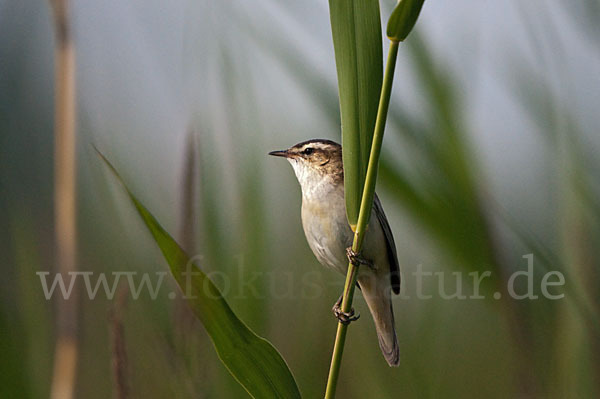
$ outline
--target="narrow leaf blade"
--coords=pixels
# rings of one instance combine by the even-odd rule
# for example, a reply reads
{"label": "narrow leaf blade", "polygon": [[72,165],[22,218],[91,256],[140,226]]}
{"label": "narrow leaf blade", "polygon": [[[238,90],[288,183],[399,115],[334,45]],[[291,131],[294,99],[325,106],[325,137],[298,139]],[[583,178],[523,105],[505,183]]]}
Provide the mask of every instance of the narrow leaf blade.
{"label": "narrow leaf blade", "polygon": [[117,179],[123,186],[141,218],[159,247],[170,267],[171,272],[195,314],[205,327],[222,362],[233,376],[247,391],[254,398],[301,398],[300,393],[294,378],[285,361],[271,343],[250,330],[235,314],[229,306],[216,286],[199,268],[195,267],[188,271],[186,266],[191,264],[190,258],[168,233],[162,227],[155,218],[130,191],[114,167],[100,152],[96,150]]}
{"label": "narrow leaf blade", "polygon": [[348,220],[351,226],[355,226],[357,222],[361,198],[377,112],[383,73],[383,64],[381,24],[378,0],[330,0],[329,5],[337,72],[342,128],[342,138],[346,208]]}

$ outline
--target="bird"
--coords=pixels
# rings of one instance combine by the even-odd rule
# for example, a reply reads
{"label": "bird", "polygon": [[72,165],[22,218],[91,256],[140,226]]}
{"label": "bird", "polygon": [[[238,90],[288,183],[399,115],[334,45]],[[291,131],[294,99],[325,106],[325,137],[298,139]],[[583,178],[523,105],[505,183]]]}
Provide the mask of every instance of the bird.
{"label": "bird", "polygon": [[[325,139],[311,139],[297,144],[285,150],[273,151],[269,155],[286,158],[292,166],[301,188],[302,196],[301,217],[303,227],[308,244],[317,259],[322,265],[346,275],[349,261],[359,266],[357,280],[357,284],[366,302],[374,322],[381,351],[389,366],[399,366],[399,349],[396,335],[392,302],[392,293],[400,294],[400,269],[393,235],[380,201],[375,193],[371,216],[360,254],[353,253],[351,246],[354,234],[347,220],[344,195],[344,177],[341,145],[333,141]],[[359,318],[353,309],[346,313],[340,309],[341,296],[332,309],[339,322],[346,324]]]}

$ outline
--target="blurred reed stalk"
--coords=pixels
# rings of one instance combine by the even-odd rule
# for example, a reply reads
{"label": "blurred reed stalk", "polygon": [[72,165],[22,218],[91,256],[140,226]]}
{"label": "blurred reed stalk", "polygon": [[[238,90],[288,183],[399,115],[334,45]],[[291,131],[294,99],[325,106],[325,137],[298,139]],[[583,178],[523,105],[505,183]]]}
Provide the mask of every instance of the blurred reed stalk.
{"label": "blurred reed stalk", "polygon": [[184,159],[181,190],[181,209],[180,232],[180,240],[182,248],[189,253],[194,253],[195,248],[195,230],[194,226],[195,216],[194,207],[195,199],[195,187],[194,183],[196,178],[195,171],[196,165],[194,132],[192,129],[188,134],[184,150]]}
{"label": "blurred reed stalk", "polygon": [[[384,75],[373,138],[361,201],[358,222],[356,226],[352,248],[355,253],[360,253],[364,237],[370,216],[373,203],[378,165],[389,104],[399,42],[392,39],[389,47],[386,67]],[[338,380],[348,324],[338,323],[338,325],[325,396],[326,399],[334,398]],[[351,263],[349,263],[341,307],[343,312],[350,312],[357,276],[358,268]]]}
{"label": "blurred reed stalk", "polygon": [[[211,350],[210,338],[206,332],[198,326],[197,318],[184,297],[178,295],[173,304],[173,324],[174,328],[173,353],[176,378],[181,379],[181,387],[187,387],[186,395],[190,397],[199,397],[207,395],[215,384],[215,369],[211,363],[202,360],[205,353]],[[179,228],[179,240],[184,251],[191,254],[197,254],[197,204],[203,200],[199,194],[197,183],[201,162],[199,148],[198,131],[190,127],[183,151],[183,158],[180,201],[181,201]],[[224,370],[225,378],[230,378]]]}
{"label": "blurred reed stalk", "polygon": [[[195,254],[195,203],[196,198],[195,183],[196,176],[195,172],[197,164],[195,146],[196,143],[194,130],[190,130],[185,145],[182,171],[181,194],[181,202],[180,227],[179,240],[184,251],[188,253]],[[186,333],[190,330],[196,317],[189,307],[185,298],[178,297],[174,303],[175,315],[175,325],[180,328]]]}
{"label": "blurred reed stalk", "polygon": [[[49,0],[53,11],[55,36],[55,114],[54,195],[56,262],[57,271],[66,278],[68,273],[76,270],[76,213],[75,194],[76,190],[75,151],[75,53],[69,17],[69,5],[67,0]],[[69,399],[73,397],[77,359],[77,294],[74,290],[69,299],[59,299],[57,314],[57,333],[51,391],[51,399]]]}
{"label": "blurred reed stalk", "polygon": [[119,288],[116,301],[112,306],[109,313],[111,348],[111,357],[114,382],[114,394],[116,399],[125,399],[129,397],[129,389],[127,369],[128,362],[125,341],[124,324],[123,319],[127,302],[128,288],[127,284],[122,284]]}

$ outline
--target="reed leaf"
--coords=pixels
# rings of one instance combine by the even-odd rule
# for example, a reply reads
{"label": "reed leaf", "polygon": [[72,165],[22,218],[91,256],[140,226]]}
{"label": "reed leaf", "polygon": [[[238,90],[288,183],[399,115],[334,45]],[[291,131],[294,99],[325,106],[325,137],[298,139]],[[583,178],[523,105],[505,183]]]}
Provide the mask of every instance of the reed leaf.
{"label": "reed leaf", "polygon": [[97,153],[106,164],[118,181],[122,184],[139,215],[163,254],[178,285],[185,294],[189,304],[196,316],[204,325],[222,362],[232,375],[246,390],[254,398],[300,398],[300,392],[293,376],[286,363],[274,346],[268,341],[255,333],[242,321],[234,313],[215,284],[196,266],[192,273],[186,273],[186,266],[192,263],[190,258],[170,235],[162,227],[155,218],[127,187],[117,171],[108,160],[96,149]]}
{"label": "reed leaf", "polygon": [[363,187],[367,168],[383,78],[383,62],[381,24],[378,0],[329,0],[329,6],[337,73],[341,116],[346,210],[349,223],[354,229],[357,224]]}

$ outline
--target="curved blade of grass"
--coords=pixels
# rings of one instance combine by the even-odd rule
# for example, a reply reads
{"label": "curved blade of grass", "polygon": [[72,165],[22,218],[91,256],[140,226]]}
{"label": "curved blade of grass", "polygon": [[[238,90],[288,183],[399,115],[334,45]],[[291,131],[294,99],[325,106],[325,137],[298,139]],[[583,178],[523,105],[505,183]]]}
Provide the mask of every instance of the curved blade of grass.
{"label": "curved blade of grass", "polygon": [[165,231],[154,217],[130,191],[112,164],[96,148],[96,151],[125,189],[129,197],[168,263],[172,274],[180,288],[185,294],[190,306],[207,331],[222,362],[233,376],[247,391],[254,398],[301,398],[300,393],[294,378],[285,361],[270,342],[254,333],[247,325],[236,316],[212,281],[198,268],[194,268],[192,273],[187,272],[186,267],[191,260],[170,235]]}
{"label": "curved blade of grass", "polygon": [[329,6],[338,82],[342,128],[342,140],[346,210],[349,223],[354,228],[357,224],[363,187],[367,168],[383,78],[383,61],[380,12],[378,0],[329,0]]}

